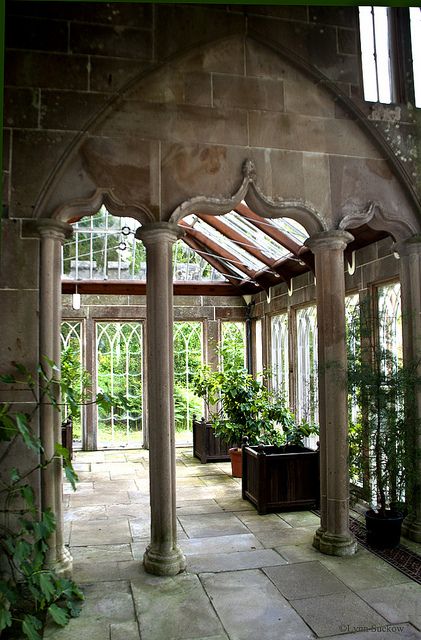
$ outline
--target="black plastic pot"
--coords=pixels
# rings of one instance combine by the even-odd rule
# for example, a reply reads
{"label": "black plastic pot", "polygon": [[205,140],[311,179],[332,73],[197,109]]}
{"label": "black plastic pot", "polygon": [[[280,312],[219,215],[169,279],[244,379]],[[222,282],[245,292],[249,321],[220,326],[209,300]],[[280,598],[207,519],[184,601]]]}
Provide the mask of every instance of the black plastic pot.
{"label": "black plastic pot", "polygon": [[366,534],[367,544],[378,549],[395,548],[399,545],[400,539],[402,522],[404,517],[401,512],[390,511],[386,511],[386,515],[382,516],[373,510],[368,510],[365,515],[366,525]]}

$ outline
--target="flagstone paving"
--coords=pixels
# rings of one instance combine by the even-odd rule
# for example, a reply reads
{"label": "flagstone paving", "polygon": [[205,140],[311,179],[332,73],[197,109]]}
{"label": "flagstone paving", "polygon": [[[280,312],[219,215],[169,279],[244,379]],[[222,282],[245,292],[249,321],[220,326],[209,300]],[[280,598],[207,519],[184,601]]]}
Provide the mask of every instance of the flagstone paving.
{"label": "flagstone paving", "polygon": [[172,578],[152,576],[143,571],[142,560],[149,538],[150,520],[148,470],[148,452],[143,450],[121,451],[77,452],[74,463],[81,479],[76,494],[65,486],[65,537],[73,556],[74,578],[86,595],[81,616],[64,628],[49,627],[43,637],[56,640],[236,640],[304,640],[312,638],[358,640],[410,640],[421,639],[421,586],[362,547],[352,558],[336,558],[322,555],[312,547],[312,539],[319,522],[316,515],[307,511],[259,516],[253,506],[241,498],[241,480],[231,478],[229,463],[202,464],[192,456],[190,449],[177,449],[177,522],[179,543],[187,559],[187,571]]}

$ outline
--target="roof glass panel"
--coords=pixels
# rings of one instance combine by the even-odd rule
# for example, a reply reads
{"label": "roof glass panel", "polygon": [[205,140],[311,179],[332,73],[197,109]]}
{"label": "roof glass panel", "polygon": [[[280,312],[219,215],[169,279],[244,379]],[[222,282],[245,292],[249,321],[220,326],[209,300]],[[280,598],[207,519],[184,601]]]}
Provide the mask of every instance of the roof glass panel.
{"label": "roof glass panel", "polygon": [[277,228],[290,236],[294,240],[299,244],[303,244],[305,240],[309,237],[309,235],[305,228],[301,224],[294,220],[290,218],[276,218],[270,219],[270,223],[277,227]]}
{"label": "roof glass panel", "polygon": [[223,216],[223,220],[231,227],[249,239],[252,244],[268,257],[274,260],[278,260],[289,253],[287,249],[267,235],[261,230],[248,221],[246,216],[237,213],[233,211]]}
{"label": "roof glass panel", "polygon": [[[185,220],[197,230],[201,232],[216,243],[222,248],[239,258],[234,261],[229,260],[230,264],[244,265],[250,269],[256,271],[266,268],[266,265],[248,252],[243,246],[237,242],[233,241],[214,228],[210,225],[195,216],[190,216]],[[214,257],[218,257],[216,253]]]}

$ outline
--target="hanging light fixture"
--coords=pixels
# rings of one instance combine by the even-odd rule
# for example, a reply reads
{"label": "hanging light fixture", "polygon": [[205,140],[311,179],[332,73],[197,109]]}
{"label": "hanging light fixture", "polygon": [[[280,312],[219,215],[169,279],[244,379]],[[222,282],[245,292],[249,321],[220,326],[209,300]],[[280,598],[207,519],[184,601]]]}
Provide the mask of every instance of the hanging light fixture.
{"label": "hanging light fixture", "polygon": [[81,299],[80,295],[77,290],[77,286],[76,284],[75,293],[72,294],[72,308],[75,310],[79,310],[81,305]]}

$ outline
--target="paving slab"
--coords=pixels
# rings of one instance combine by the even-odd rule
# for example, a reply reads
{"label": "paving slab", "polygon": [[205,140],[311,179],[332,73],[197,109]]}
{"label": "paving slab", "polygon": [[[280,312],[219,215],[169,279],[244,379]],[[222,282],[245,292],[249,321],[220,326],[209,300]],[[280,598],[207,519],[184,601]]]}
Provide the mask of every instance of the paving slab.
{"label": "paving slab", "polygon": [[137,560],[123,561],[98,561],[94,563],[89,560],[84,561],[74,561],[73,566],[73,578],[77,584],[84,584],[104,582],[109,582],[111,575],[114,580],[130,580],[138,577],[142,566],[141,561]]}
{"label": "paving slab", "polygon": [[287,527],[277,527],[273,530],[260,530],[253,532],[260,541],[264,547],[269,548],[280,547],[284,545],[298,544],[311,545],[314,537],[315,528],[309,528],[299,527],[295,528]]}
{"label": "paving slab", "polygon": [[80,495],[74,494],[70,496],[70,506],[73,507],[89,506],[111,504],[122,504],[131,502],[127,491],[113,491],[108,492],[104,490],[100,491],[93,490],[92,494],[86,495]]}
{"label": "paving slab", "polygon": [[347,591],[347,587],[343,583],[324,567],[321,563],[315,561],[290,564],[284,563],[284,566],[270,567],[264,569],[264,573],[269,577],[285,598],[290,600],[315,596],[320,595],[325,595]]}
{"label": "paving slab", "polygon": [[359,591],[359,595],[391,623],[410,622],[416,627],[421,630],[421,585],[413,581],[409,581],[398,585]]}
{"label": "paving slab", "polygon": [[387,624],[387,620],[380,615],[349,589],[340,593],[310,598],[297,599],[290,601],[297,612],[316,634],[321,637],[346,633],[350,630],[366,630],[370,628]]}
{"label": "paving slab", "polygon": [[408,581],[408,577],[380,558],[374,555],[364,548],[359,547],[358,552],[353,556],[341,558],[320,554],[320,561],[333,573],[352,589],[357,591],[372,588],[398,584],[403,583]]}
{"label": "paving slab", "polygon": [[247,527],[234,515],[230,513],[213,513],[209,514],[190,515],[178,516],[178,520],[187,534],[191,538],[201,538],[214,536],[229,535],[248,533]]}
{"label": "paving slab", "polygon": [[64,516],[64,522],[72,521],[89,520],[96,520],[105,518],[109,517],[107,516],[106,507],[103,505],[98,506],[96,505],[83,507],[71,508],[66,509]]}
{"label": "paving slab", "polygon": [[136,621],[130,621],[128,622],[123,622],[112,624],[110,626],[110,640],[141,640],[140,635],[139,627]]}
{"label": "paving slab", "polygon": [[203,500],[177,501],[177,505],[176,510],[177,515],[190,515],[210,513],[221,512],[223,511],[220,505],[217,504],[215,500],[211,499],[205,499]]}
{"label": "paving slab", "polygon": [[165,577],[151,576],[144,572],[141,576],[131,582],[133,597],[140,627],[142,640],[174,640],[198,638],[215,635],[224,635],[224,630],[197,576],[184,573],[174,577]]}
{"label": "paving slab", "polygon": [[281,564],[287,563],[281,556],[271,549],[259,549],[259,550],[201,555],[195,555],[189,558],[187,570],[192,573],[216,572],[270,567]]}
{"label": "paving slab", "polygon": [[240,534],[238,535],[229,535],[181,540],[179,542],[180,547],[186,555],[202,555],[214,553],[233,552],[237,551],[252,550],[262,548],[262,545],[256,537],[252,534]]}
{"label": "paving slab", "polygon": [[127,518],[121,518],[112,520],[93,520],[88,522],[82,521],[72,523],[70,542],[72,546],[81,546],[103,544],[107,543],[111,544],[128,543],[131,539],[131,535]]}
{"label": "paving slab", "polygon": [[108,562],[132,560],[132,551],[130,543],[124,544],[110,544],[73,547],[71,551],[74,561],[89,561],[92,563],[104,561]]}
{"label": "paving slab", "polygon": [[313,513],[308,511],[299,511],[295,512],[282,512],[276,515],[291,526],[296,527],[305,527],[314,526],[315,530],[320,526],[320,517]]}
{"label": "paving slab", "polygon": [[291,640],[304,640],[315,636],[265,575],[259,570],[232,571],[231,572],[202,574],[200,578],[224,627],[230,638],[237,640]]}

